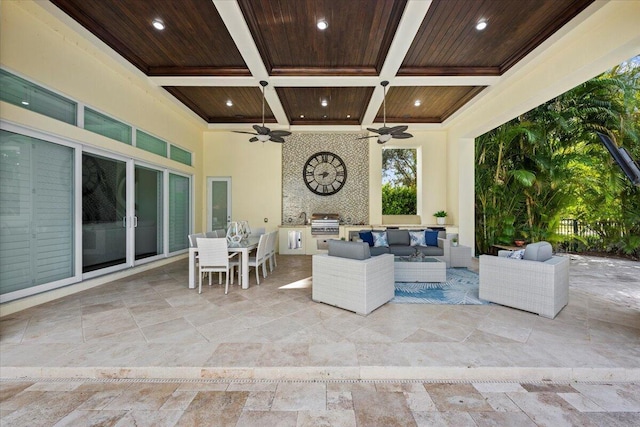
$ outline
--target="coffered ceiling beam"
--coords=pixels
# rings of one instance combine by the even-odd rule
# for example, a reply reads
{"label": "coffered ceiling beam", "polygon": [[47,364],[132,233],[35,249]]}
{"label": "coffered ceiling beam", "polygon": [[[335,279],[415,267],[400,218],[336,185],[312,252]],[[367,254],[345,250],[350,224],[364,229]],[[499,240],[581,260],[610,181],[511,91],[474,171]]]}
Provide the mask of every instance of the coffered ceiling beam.
{"label": "coffered ceiling beam", "polygon": [[[403,14],[381,70],[379,81],[387,80],[394,86],[394,79],[427,13],[431,4],[431,0],[408,0]],[[374,90],[373,95],[362,120],[362,127],[365,128],[373,123],[377,113],[384,98],[384,89],[378,84]]]}
{"label": "coffered ceiling beam", "polygon": [[[226,26],[239,51],[252,75],[257,81],[264,80],[269,82],[269,75],[260,55],[259,51],[252,37],[251,32],[244,18],[238,3],[234,0],[212,0],[213,3]],[[267,86],[265,93],[265,97],[273,113],[276,120],[279,124],[288,126],[289,123],[283,107],[276,93]]]}

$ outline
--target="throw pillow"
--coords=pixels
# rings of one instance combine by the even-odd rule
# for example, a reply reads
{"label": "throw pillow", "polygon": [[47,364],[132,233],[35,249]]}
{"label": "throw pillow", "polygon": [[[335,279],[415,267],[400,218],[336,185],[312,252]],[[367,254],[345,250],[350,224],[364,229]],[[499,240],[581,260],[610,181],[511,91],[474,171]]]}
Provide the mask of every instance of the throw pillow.
{"label": "throw pillow", "polygon": [[513,259],[522,259],[524,255],[525,249],[521,250],[512,251],[507,257]]}
{"label": "throw pillow", "polygon": [[388,244],[387,235],[385,231],[381,231],[383,232],[372,232],[373,239],[374,243],[374,247],[386,247],[390,246]]}
{"label": "throw pillow", "polygon": [[427,246],[438,246],[438,231],[432,230],[426,230],[425,233],[425,241]]}
{"label": "throw pillow", "polygon": [[364,242],[368,243],[370,247],[373,246],[374,246],[374,242],[372,232],[368,231],[364,232],[359,232],[359,235],[360,237],[363,241]]}
{"label": "throw pillow", "polygon": [[426,246],[425,236],[425,232],[423,231],[409,231],[410,241],[410,246]]}

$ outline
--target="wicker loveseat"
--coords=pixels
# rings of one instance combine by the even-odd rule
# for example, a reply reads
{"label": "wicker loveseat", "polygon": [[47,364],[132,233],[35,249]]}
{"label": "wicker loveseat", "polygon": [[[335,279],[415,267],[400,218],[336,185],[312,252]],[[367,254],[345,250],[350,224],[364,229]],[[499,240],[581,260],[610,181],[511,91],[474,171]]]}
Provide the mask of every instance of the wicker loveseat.
{"label": "wicker loveseat", "polygon": [[328,240],[328,254],[317,254],[312,257],[313,280],[312,291],[312,299],[317,302],[321,302],[355,312],[365,316],[394,297],[394,258],[392,254],[387,254],[371,257],[368,244],[361,242],[353,242],[337,240]]}
{"label": "wicker loveseat", "polygon": [[515,259],[508,257],[511,251],[500,251],[499,256],[481,255],[479,262],[479,298],[499,304],[532,312],[544,317],[553,318],[568,304],[569,272],[570,261],[568,257],[552,256],[552,249],[550,244],[546,242],[540,242],[527,245],[522,259]]}

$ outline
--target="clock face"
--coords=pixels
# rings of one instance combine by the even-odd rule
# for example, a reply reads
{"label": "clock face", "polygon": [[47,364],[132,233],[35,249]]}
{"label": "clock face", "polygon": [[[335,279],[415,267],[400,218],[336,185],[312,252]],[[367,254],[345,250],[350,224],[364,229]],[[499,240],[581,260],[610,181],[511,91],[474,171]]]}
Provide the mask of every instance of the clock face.
{"label": "clock face", "polygon": [[347,173],[345,164],[339,156],[330,152],[319,152],[312,155],[305,164],[303,170],[303,178],[306,185],[313,193],[324,196],[335,194],[343,187],[346,181]]}

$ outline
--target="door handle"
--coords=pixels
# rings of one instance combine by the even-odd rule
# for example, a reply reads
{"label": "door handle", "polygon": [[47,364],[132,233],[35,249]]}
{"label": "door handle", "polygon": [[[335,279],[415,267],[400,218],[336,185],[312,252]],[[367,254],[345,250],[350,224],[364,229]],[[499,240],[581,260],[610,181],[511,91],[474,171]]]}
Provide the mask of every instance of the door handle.
{"label": "door handle", "polygon": [[136,228],[137,228],[138,224],[138,220],[137,216],[134,216],[133,219],[133,227]]}
{"label": "door handle", "polygon": [[122,224],[123,228],[126,228],[126,216],[122,218]]}

